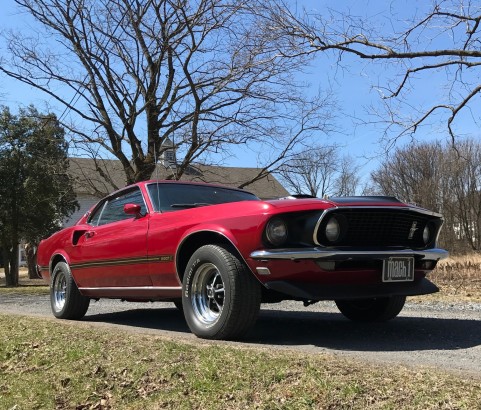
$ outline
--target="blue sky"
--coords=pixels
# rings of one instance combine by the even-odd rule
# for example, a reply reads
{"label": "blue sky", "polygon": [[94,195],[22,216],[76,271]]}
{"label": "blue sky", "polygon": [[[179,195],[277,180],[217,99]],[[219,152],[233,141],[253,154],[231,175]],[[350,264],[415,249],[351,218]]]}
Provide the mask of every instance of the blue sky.
{"label": "blue sky", "polygon": [[[379,141],[383,128],[378,125],[360,125],[361,122],[370,120],[365,107],[379,103],[379,91],[372,86],[386,83],[386,78],[394,76],[394,72],[384,66],[370,64],[349,56],[344,56],[339,65],[333,55],[329,56],[319,56],[306,70],[306,74],[299,75],[298,80],[309,82],[313,88],[331,88],[341,110],[336,121],[337,132],[326,138],[326,144],[336,143],[342,146],[344,152],[354,157],[360,166],[362,164],[361,175],[366,180],[371,171],[377,167],[380,160],[384,159]],[[47,107],[60,115],[63,111],[63,107],[58,107],[45,96],[14,80],[0,76],[0,104],[9,106],[15,111],[17,107],[33,104],[40,109]],[[380,26],[388,21],[379,15],[389,16],[393,12],[389,7],[394,3],[379,0],[375,1],[348,1],[336,3],[336,7],[348,9],[354,14],[376,22]],[[29,30],[29,16],[19,13],[13,0],[2,0],[2,8],[0,14],[0,28],[11,29]],[[434,76],[426,81],[418,83],[415,95],[416,103],[435,101],[442,78]],[[235,166],[258,166],[257,158],[239,149],[226,165]],[[429,2],[415,2],[407,0],[397,0],[396,5],[398,13],[407,15],[424,12],[416,9]],[[445,139],[445,135],[440,124],[435,123],[423,129],[418,138],[422,140]],[[305,0],[303,3],[309,11],[323,10],[333,2],[318,0]],[[461,128],[466,135],[472,135],[477,131],[466,121],[466,126]],[[443,42],[442,37],[438,41]]]}

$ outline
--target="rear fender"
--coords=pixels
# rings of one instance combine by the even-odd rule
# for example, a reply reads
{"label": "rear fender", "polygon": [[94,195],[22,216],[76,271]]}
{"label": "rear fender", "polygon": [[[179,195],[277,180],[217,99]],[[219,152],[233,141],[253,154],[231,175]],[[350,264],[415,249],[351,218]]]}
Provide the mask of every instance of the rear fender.
{"label": "rear fender", "polygon": [[47,277],[46,279],[44,275],[43,278],[50,281],[50,278],[55,267],[58,262],[64,262],[70,265],[70,260],[67,254],[62,250],[57,250],[59,251],[54,252],[50,260],[48,270],[48,279]]}

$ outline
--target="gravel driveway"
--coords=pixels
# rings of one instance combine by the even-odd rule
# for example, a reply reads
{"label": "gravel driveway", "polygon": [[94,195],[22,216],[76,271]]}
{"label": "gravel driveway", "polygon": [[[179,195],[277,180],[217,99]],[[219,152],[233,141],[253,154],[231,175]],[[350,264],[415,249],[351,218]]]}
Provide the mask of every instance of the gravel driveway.
{"label": "gravel driveway", "polygon": [[[437,367],[452,372],[460,372],[466,376],[481,378],[481,303],[448,304],[440,302],[408,303],[398,318],[387,323],[365,324],[353,323],[343,318],[332,302],[323,302],[307,307],[298,302],[284,302],[279,304],[264,305],[257,324],[244,343],[278,349],[286,348],[310,353],[331,353],[384,364],[399,363],[409,366]],[[103,327],[108,326],[119,327],[129,331],[162,335],[194,341],[198,340],[189,331],[180,312],[169,303],[130,303],[107,299],[91,303],[89,310],[82,322]],[[48,295],[1,294],[0,299],[0,312],[46,317],[51,318]]]}

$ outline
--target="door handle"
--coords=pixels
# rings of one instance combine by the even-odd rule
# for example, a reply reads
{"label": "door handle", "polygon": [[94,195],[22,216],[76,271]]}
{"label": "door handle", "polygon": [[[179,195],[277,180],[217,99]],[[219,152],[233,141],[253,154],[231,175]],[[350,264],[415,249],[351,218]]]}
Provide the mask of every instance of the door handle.
{"label": "door handle", "polygon": [[87,239],[93,237],[95,235],[95,231],[88,231],[86,232],[85,233],[85,238]]}

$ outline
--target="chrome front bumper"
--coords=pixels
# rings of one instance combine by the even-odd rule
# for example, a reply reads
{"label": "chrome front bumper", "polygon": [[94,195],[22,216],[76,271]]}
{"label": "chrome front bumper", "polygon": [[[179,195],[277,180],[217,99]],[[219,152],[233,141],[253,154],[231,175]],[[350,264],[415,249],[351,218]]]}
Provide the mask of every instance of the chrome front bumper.
{"label": "chrome front bumper", "polygon": [[433,261],[438,261],[448,257],[448,252],[442,249],[437,248],[424,250],[400,249],[384,250],[349,250],[330,248],[313,247],[315,248],[301,248],[261,250],[252,252],[249,257],[256,260],[313,260],[345,261],[354,260],[383,260],[392,257],[413,257],[418,260]]}

